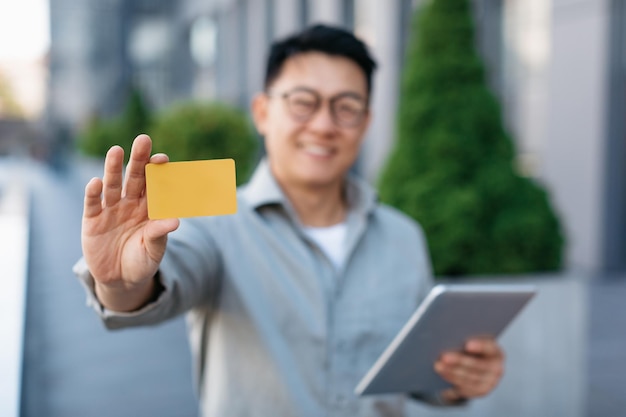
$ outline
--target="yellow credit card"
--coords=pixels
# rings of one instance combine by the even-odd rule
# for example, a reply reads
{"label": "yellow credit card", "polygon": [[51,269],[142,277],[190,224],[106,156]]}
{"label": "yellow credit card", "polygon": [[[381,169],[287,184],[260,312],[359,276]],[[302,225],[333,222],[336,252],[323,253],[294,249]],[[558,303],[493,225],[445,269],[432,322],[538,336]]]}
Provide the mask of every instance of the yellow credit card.
{"label": "yellow credit card", "polygon": [[233,159],[217,159],[213,160],[187,161],[183,162],[171,162],[160,164],[147,164],[145,168],[148,215],[150,219],[180,218],[187,217],[223,215],[237,213],[235,163]]}

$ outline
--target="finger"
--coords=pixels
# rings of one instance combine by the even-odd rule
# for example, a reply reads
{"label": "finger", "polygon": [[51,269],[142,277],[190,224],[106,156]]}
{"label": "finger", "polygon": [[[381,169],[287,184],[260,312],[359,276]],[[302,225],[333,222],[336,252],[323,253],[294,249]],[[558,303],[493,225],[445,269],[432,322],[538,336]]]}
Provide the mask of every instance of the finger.
{"label": "finger", "polygon": [[499,345],[495,340],[491,339],[486,339],[477,338],[468,340],[465,346],[465,351],[474,355],[479,355],[485,357],[503,357],[503,352]]}
{"label": "finger", "polygon": [[163,238],[169,233],[177,229],[180,223],[179,219],[173,218],[175,219],[169,219],[153,220],[149,221],[146,227],[144,236],[147,242],[148,243],[152,242],[156,242]]}
{"label": "finger", "polygon": [[456,375],[450,378],[449,382],[453,385],[456,391],[462,396],[468,398],[480,397],[486,395],[495,389],[499,380],[492,376],[485,376],[481,378],[477,378],[475,375],[467,374],[465,375]]}
{"label": "finger", "polygon": [[489,376],[486,373],[476,372],[471,369],[462,367],[436,367],[437,372],[446,380],[456,386],[469,386],[481,383],[485,379]]}
{"label": "finger", "polygon": [[459,352],[444,352],[439,359],[439,361],[443,363],[446,366],[455,366],[462,362],[463,354]]}
{"label": "finger", "polygon": [[[149,162],[155,164],[160,164],[169,162],[169,158],[166,154],[162,153],[158,153],[150,157],[150,158]],[[145,165],[144,168],[144,187],[143,191],[145,192]]]}
{"label": "finger", "polygon": [[129,163],[126,171],[123,194],[126,198],[135,199],[139,198],[143,193],[145,186],[145,165],[149,162],[152,145],[151,139],[147,135],[143,134],[138,136],[137,136],[133,142],[129,159]]}
{"label": "finger", "polygon": [[446,354],[442,356],[441,360],[446,367],[455,368],[459,367],[464,368],[471,371],[482,372],[488,370],[490,361],[482,357],[479,357],[468,354],[454,353]]}
{"label": "finger", "polygon": [[464,396],[482,396],[494,389],[502,377],[503,371],[502,359],[493,357],[487,358],[479,358],[468,355],[454,355],[450,354],[435,363],[435,369],[444,379],[452,384],[462,392]]}
{"label": "finger", "polygon": [[123,161],[124,153],[123,149],[117,145],[110,148],[105,158],[103,185],[103,198],[105,207],[109,207],[115,205],[121,199]]}
{"label": "finger", "polygon": [[102,210],[102,204],[101,195],[103,187],[102,181],[98,178],[92,178],[88,183],[85,188],[84,209],[83,215],[85,218],[89,218],[97,216]]}
{"label": "finger", "polygon": [[442,378],[453,385],[453,390],[463,397],[470,398],[486,395],[497,384],[497,380],[493,377],[483,375],[479,376],[475,374],[468,372],[463,368],[456,368],[453,370],[446,370],[442,372],[439,372]]}
{"label": "finger", "polygon": [[179,219],[163,219],[161,220],[152,220],[148,222],[144,230],[144,241],[146,250],[148,255],[154,262],[159,263],[163,257],[165,251],[167,240],[167,234],[178,228],[179,224]]}
{"label": "finger", "polygon": [[169,156],[163,153],[156,153],[158,154],[154,154],[150,159],[150,163],[165,163],[169,162]]}
{"label": "finger", "polygon": [[[474,382],[464,381],[460,383],[452,383],[454,386],[453,390],[457,396],[466,399],[470,399],[475,398],[482,397],[488,394],[493,391],[494,387],[485,382]],[[450,401],[454,401],[454,396],[451,396]]]}
{"label": "finger", "polygon": [[466,361],[462,360],[461,355],[455,355],[449,354],[443,356],[440,360],[435,363],[435,370],[443,377],[451,382],[457,382],[465,378],[465,376],[474,372],[474,368],[467,365]]}

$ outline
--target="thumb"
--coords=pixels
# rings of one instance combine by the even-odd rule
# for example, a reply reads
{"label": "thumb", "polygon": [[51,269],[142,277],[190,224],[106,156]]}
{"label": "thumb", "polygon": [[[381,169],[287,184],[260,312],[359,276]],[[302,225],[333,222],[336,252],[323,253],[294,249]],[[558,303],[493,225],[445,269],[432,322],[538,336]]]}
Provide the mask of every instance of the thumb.
{"label": "thumb", "polygon": [[164,245],[167,234],[175,230],[179,227],[180,221],[176,218],[171,219],[151,220],[146,224],[144,234],[145,244],[147,245],[160,244],[162,240]]}

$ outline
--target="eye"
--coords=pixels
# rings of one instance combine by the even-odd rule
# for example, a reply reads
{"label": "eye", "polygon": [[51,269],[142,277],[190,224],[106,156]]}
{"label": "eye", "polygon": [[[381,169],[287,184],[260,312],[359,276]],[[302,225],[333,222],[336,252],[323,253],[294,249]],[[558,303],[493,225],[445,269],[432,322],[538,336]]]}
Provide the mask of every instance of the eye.
{"label": "eye", "polygon": [[349,97],[345,97],[338,100],[334,102],[334,110],[336,117],[343,121],[351,122],[360,118],[365,111],[365,105],[361,100],[354,98]]}
{"label": "eye", "polygon": [[292,94],[288,97],[288,103],[291,111],[296,115],[304,116],[312,114],[316,109],[318,105],[318,101],[314,95],[301,92],[296,93]]}

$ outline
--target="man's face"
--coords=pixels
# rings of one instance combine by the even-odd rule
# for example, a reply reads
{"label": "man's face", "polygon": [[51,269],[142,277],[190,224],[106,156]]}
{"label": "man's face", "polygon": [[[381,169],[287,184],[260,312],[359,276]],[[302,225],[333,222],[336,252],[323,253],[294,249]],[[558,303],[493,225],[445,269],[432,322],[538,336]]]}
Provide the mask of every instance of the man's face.
{"label": "man's face", "polygon": [[368,95],[365,75],[357,64],[346,58],[315,52],[296,55],[285,62],[278,77],[269,88],[268,94],[257,95],[253,103],[253,113],[257,129],[264,136],[269,163],[273,173],[282,186],[326,187],[339,184],[357,156],[364,133],[369,123]]}

